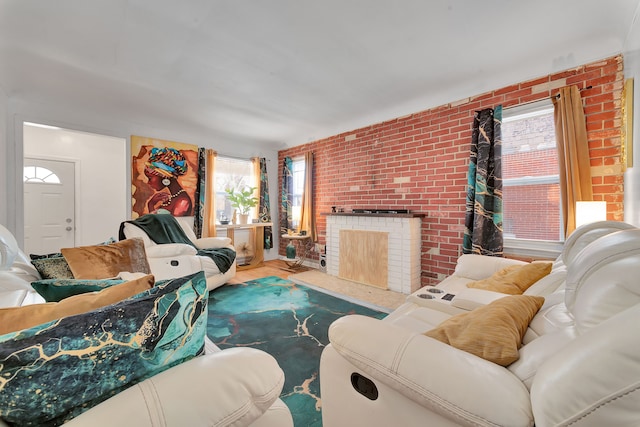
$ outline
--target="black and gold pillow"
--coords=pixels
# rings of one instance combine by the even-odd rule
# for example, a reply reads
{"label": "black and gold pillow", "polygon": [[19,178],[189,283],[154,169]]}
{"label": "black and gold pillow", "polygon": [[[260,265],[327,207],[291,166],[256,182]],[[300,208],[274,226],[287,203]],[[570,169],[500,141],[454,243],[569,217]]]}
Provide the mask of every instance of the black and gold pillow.
{"label": "black and gold pillow", "polygon": [[30,256],[32,265],[36,268],[43,280],[44,279],[73,279],[74,277],[72,272],[66,260],[61,253],[51,253],[53,254],[39,255],[31,254]]}

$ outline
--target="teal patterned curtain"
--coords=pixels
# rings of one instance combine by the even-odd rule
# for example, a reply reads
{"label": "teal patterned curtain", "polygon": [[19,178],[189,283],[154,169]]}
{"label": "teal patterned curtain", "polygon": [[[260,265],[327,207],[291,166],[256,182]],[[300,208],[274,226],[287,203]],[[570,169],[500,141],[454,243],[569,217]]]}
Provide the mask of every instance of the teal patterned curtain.
{"label": "teal patterned curtain", "polygon": [[292,159],[286,156],[283,163],[282,176],[281,205],[280,208],[280,222],[281,234],[286,234],[288,230],[293,228],[292,213],[293,185],[292,163]]}
{"label": "teal patterned curtain", "polygon": [[498,256],[503,256],[502,191],[501,149],[501,131],[502,107],[498,106],[494,109],[487,109],[475,112],[472,134],[472,138],[467,190],[465,221],[465,230],[463,240],[463,253],[468,254],[472,253],[485,255]]}
{"label": "teal patterned curtain", "polygon": [[204,203],[206,176],[206,167],[205,154],[206,148],[200,147],[198,151],[198,180],[196,188],[195,197],[194,220],[194,230],[197,238],[201,238],[202,236],[204,209]]}
{"label": "teal patterned curtain", "polygon": [[[260,166],[260,186],[259,217],[260,222],[266,223],[271,222],[270,204],[269,195],[268,179],[266,163],[266,158],[259,158]],[[270,249],[272,246],[272,227],[264,227],[264,249]]]}

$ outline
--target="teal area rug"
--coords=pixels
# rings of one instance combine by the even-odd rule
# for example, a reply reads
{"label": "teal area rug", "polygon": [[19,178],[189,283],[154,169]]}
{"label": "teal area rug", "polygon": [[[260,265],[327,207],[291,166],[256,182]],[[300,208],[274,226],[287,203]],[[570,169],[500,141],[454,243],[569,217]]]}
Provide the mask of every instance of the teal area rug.
{"label": "teal area rug", "polygon": [[383,319],[386,314],[274,276],[251,281],[238,285],[225,285],[210,292],[207,333],[210,339],[222,349],[239,346],[249,346],[263,350],[274,356],[285,373],[285,382],[281,398],[291,410],[296,427],[322,427],[319,379],[319,365],[321,352],[328,343],[328,327],[335,320],[347,314],[360,314]]}

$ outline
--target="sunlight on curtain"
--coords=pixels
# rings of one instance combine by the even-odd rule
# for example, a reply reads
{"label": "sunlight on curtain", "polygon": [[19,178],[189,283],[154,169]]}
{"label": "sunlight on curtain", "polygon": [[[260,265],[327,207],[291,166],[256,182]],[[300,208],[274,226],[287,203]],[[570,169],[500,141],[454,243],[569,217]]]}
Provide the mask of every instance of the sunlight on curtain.
{"label": "sunlight on curtain", "polygon": [[560,173],[560,185],[562,209],[565,228],[565,236],[569,236],[575,229],[575,206],[577,201],[593,201],[590,159],[584,112],[579,90],[576,86],[560,87],[560,93],[552,99],[554,106],[554,114]]}
{"label": "sunlight on curtain", "polygon": [[280,198],[280,234],[287,234],[288,230],[293,229],[292,210],[293,186],[293,182],[292,159],[289,157],[285,157],[282,166],[282,186]]}
{"label": "sunlight on curtain", "polygon": [[205,203],[203,217],[203,237],[216,237],[215,192],[215,169],[217,154],[217,152],[211,149],[206,149],[206,170],[205,199]]}
{"label": "sunlight on curtain", "polygon": [[255,188],[253,195],[258,201],[258,205],[250,209],[250,217],[255,219],[259,219],[260,211],[260,203],[259,205],[261,190],[261,183],[260,178],[261,174],[260,167],[260,159],[257,157],[251,157],[252,171],[252,179],[253,183],[250,185]]}
{"label": "sunlight on curtain", "polygon": [[305,168],[304,189],[302,198],[301,215],[301,219],[300,230],[306,230],[311,239],[312,243],[317,241],[317,234],[315,216],[313,198],[314,200],[313,187],[314,176],[313,172],[314,168],[314,154],[311,152],[307,152],[304,159],[305,163]]}

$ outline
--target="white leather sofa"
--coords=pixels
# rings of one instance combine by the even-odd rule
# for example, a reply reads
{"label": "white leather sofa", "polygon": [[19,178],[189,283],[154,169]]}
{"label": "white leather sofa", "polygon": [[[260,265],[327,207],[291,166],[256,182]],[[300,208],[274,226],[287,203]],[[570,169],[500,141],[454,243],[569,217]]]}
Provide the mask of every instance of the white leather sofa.
{"label": "white leather sofa", "polygon": [[[324,426],[515,426],[640,426],[640,336],[637,329],[640,320],[640,230],[620,225],[627,230],[610,232],[586,245],[576,244],[576,251],[555,266],[557,276],[529,289],[545,295],[545,303],[530,323],[524,337],[518,360],[505,368],[422,334],[458,312],[445,304],[417,305],[410,301],[383,320],[359,316],[345,316],[332,324],[329,331],[330,344],[322,353],[320,375]],[[476,275],[490,275],[512,261],[487,257],[471,259]]]}
{"label": "white leather sofa", "polygon": [[[390,318],[416,316],[424,321],[427,314],[423,313],[414,313],[424,307],[436,309],[436,313],[430,313],[433,317],[431,325],[435,326],[451,315],[459,314],[488,304],[506,295],[482,289],[466,288],[469,282],[485,279],[503,268],[514,265],[523,265],[527,263],[513,258],[489,257],[472,254],[465,254],[458,259],[454,273],[434,287],[424,287],[408,296],[405,304],[394,311]],[[524,292],[524,295],[532,295],[545,296],[564,288],[567,274],[567,267],[580,252],[588,245],[599,238],[614,232],[637,228],[630,224],[617,221],[600,221],[583,225],[574,231],[565,242],[562,251],[553,263],[550,274],[539,280]]]}
{"label": "white leather sofa", "polygon": [[[124,222],[123,232],[126,238],[139,238],[143,239],[149,265],[152,273],[157,280],[162,280],[184,276],[202,270],[205,274],[208,289],[211,290],[223,285],[234,277],[236,273],[236,263],[234,262],[229,270],[222,274],[215,262],[209,257],[197,255],[197,250],[192,246],[180,243],[164,244],[159,245],[152,241],[144,231],[133,224]],[[218,237],[197,238],[189,221],[182,217],[175,217],[186,235],[194,244],[199,249],[229,248],[236,252],[230,238]]]}
{"label": "white leather sofa", "polygon": [[[209,340],[205,338],[205,354],[169,369],[121,392],[70,421],[65,425],[99,427],[115,426],[176,426],[234,426],[279,427],[294,426],[289,409],[279,398],[284,382],[284,374],[272,356],[260,350],[249,348],[219,349]],[[31,288],[30,281],[41,279],[38,274],[21,251],[12,235],[0,224],[0,307],[6,307],[42,303],[43,299]],[[0,420],[0,426],[4,427],[8,425]]]}

